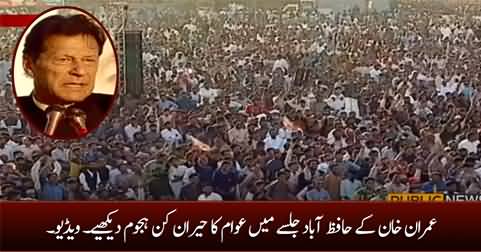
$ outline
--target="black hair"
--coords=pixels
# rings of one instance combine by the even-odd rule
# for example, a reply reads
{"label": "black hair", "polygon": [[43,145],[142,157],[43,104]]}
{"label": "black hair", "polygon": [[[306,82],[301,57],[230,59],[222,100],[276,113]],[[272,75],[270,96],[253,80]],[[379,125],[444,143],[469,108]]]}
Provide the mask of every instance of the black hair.
{"label": "black hair", "polygon": [[55,35],[61,35],[72,36],[81,34],[84,35],[90,35],[94,37],[99,47],[99,51],[98,55],[102,55],[103,46],[106,40],[106,36],[103,30],[92,20],[88,17],[82,14],[81,14],[67,16],[59,15],[53,15],[42,20],[34,26],[26,38],[23,53],[25,56],[29,56],[34,61],[36,61],[41,53],[44,49],[44,44],[48,37]]}

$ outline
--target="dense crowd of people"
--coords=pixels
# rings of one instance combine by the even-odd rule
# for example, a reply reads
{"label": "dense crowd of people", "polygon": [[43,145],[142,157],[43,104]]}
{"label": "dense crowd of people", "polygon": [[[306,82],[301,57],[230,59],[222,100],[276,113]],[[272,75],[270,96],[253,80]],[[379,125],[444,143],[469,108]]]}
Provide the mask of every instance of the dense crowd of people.
{"label": "dense crowd of people", "polygon": [[[143,30],[144,94],[140,97],[122,94],[118,105],[100,127],[85,139],[78,141],[53,141],[31,130],[15,107],[8,74],[1,76],[0,165],[1,198],[8,200],[299,200],[315,201],[342,200],[384,200],[389,193],[414,192],[460,194],[481,194],[481,19],[472,15],[439,15],[423,12],[394,12],[361,14],[358,9],[328,14],[312,13],[284,18],[270,10],[221,10],[177,11],[138,7],[128,9],[128,29]],[[20,29],[2,29],[1,70],[5,72]],[[122,8],[105,6],[92,11],[111,27],[120,22]]]}

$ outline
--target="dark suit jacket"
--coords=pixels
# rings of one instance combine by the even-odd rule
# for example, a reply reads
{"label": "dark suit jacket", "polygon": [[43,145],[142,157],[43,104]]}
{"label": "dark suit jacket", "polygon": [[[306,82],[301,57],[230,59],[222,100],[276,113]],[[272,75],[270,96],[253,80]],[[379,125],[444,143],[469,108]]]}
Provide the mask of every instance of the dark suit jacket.
{"label": "dark suit jacket", "polygon": [[[83,101],[83,102],[75,104],[75,107],[83,110],[87,115],[86,122],[89,134],[92,130],[96,129],[107,115],[112,104],[113,104],[115,96],[111,95],[93,94]],[[36,106],[31,95],[26,97],[17,97],[17,105],[32,129],[43,132],[47,121],[46,113]],[[75,131],[67,122],[61,121],[57,128],[53,137],[57,139],[74,139],[79,137]]]}

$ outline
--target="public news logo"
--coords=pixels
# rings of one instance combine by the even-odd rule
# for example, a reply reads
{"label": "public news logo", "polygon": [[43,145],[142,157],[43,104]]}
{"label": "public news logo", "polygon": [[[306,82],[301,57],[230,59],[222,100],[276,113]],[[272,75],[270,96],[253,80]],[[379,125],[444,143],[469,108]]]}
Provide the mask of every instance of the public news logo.
{"label": "public news logo", "polygon": [[400,202],[460,202],[481,201],[481,194],[477,195],[478,194],[457,194],[451,195],[440,193],[393,193],[388,195],[387,201]]}

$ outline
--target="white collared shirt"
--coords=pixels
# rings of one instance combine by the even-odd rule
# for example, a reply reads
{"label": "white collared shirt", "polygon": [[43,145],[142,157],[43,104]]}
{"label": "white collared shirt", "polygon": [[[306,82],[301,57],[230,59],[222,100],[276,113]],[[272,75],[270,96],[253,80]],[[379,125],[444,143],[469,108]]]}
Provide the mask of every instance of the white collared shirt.
{"label": "white collared shirt", "polygon": [[290,129],[284,128],[280,128],[278,134],[283,138],[287,140],[287,139],[291,139],[292,137],[292,131]]}
{"label": "white collared shirt", "polygon": [[[82,173],[79,176],[79,180],[81,187],[82,185],[83,190],[87,191],[91,191],[91,187],[90,189],[89,186],[87,182],[86,176]],[[98,187],[101,183],[101,179],[99,174],[97,174],[97,179],[96,184]],[[94,176],[94,173],[92,171],[88,170],[85,170],[92,176]]]}
{"label": "white collared shirt", "polygon": [[458,149],[463,149],[463,148],[467,150],[469,154],[470,153],[477,153],[478,151],[477,147],[479,144],[479,140],[472,142],[467,139],[463,139],[458,145]]}
{"label": "white collared shirt", "polygon": [[282,152],[284,151],[284,147],[287,142],[285,138],[281,137],[280,135],[276,135],[275,139],[274,137],[273,139],[269,132],[264,140],[265,146],[265,150],[269,150],[267,149],[272,148],[278,150],[279,150]]}
{"label": "white collared shirt", "polygon": [[22,145],[18,146],[17,150],[22,151],[24,153],[24,157],[29,160],[32,160],[32,153],[35,151],[41,151],[37,144],[33,144],[28,147],[27,147],[24,145]]}
{"label": "white collared shirt", "polygon": [[286,59],[282,59],[284,58],[280,59],[279,59],[275,61],[273,65],[272,72],[273,72],[278,68],[280,68],[287,72],[289,69],[289,64]]}
{"label": "white collared shirt", "polygon": [[0,128],[6,128],[10,136],[12,136],[14,132],[14,130],[18,129],[22,129],[22,124],[20,120],[18,118],[15,125],[8,126],[6,125],[5,120],[1,120],[0,123]]}
{"label": "white collared shirt", "polygon": [[6,147],[2,148],[4,149],[0,149],[0,156],[4,156],[3,155],[7,156],[7,157],[9,161],[12,160],[11,157],[12,156],[14,155],[10,152],[12,151],[10,150]]}
{"label": "white collared shirt", "polygon": [[362,185],[362,183],[358,180],[354,180],[352,181],[348,179],[345,179],[341,181],[340,192],[342,198],[345,198],[352,199],[353,196],[356,190],[357,191]]}
{"label": "white collared shirt", "polygon": [[[32,179],[34,183],[34,188],[37,190],[35,191],[39,191],[41,190],[40,173],[41,168],[42,170],[41,164],[41,160],[37,160],[32,166],[30,174]],[[53,160],[52,164],[53,166],[53,172],[57,174],[57,176],[60,176],[62,169],[61,165],[58,162],[58,161]]]}
{"label": "white collared shirt", "polygon": [[246,128],[238,129],[234,127],[235,128],[230,129],[228,132],[229,139],[231,143],[244,143],[248,142],[249,138],[249,133],[247,129]]}
{"label": "white collared shirt", "polygon": [[129,141],[133,142],[134,141],[134,137],[135,133],[139,132],[141,131],[141,127],[138,125],[139,126],[134,126],[131,124],[129,124],[124,127],[124,132],[125,132],[127,136]]}
{"label": "white collared shirt", "polygon": [[[39,101],[35,98],[35,95],[32,95],[32,98],[34,103],[37,107],[43,111],[46,111],[47,109],[50,105],[43,103]],[[64,105],[58,105],[65,108],[71,107],[70,106],[74,105],[73,102],[72,104]]]}
{"label": "white collared shirt", "polygon": [[45,110],[47,109],[49,105],[42,103],[36,99],[34,95],[32,95],[32,98],[35,105],[43,111],[47,111]]}
{"label": "white collared shirt", "polygon": [[68,161],[66,151],[65,149],[56,148],[51,152],[51,156],[54,160],[66,162]]}
{"label": "white collared shirt", "polygon": [[166,142],[173,143],[182,141],[182,136],[179,132],[179,131],[173,128],[169,129],[166,128],[161,131],[161,135],[162,137]]}
{"label": "white collared shirt", "polygon": [[207,195],[204,193],[200,194],[198,198],[199,201],[223,201],[223,199],[221,195],[215,192],[210,193],[212,194]]}
{"label": "white collared shirt", "polygon": [[332,94],[326,101],[326,102],[328,105],[328,106],[337,111],[340,111],[345,109],[345,100],[344,95],[338,95]]}
{"label": "white collared shirt", "polygon": [[201,102],[202,104],[207,103],[211,104],[211,103],[215,102],[215,100],[219,95],[221,91],[219,89],[215,89],[211,88],[201,87],[198,94],[201,98]]}
{"label": "white collared shirt", "polygon": [[19,146],[18,144],[10,140],[5,144],[3,149],[0,148],[0,155],[7,155],[9,161],[13,161],[14,159],[14,152],[16,152],[18,150]]}

